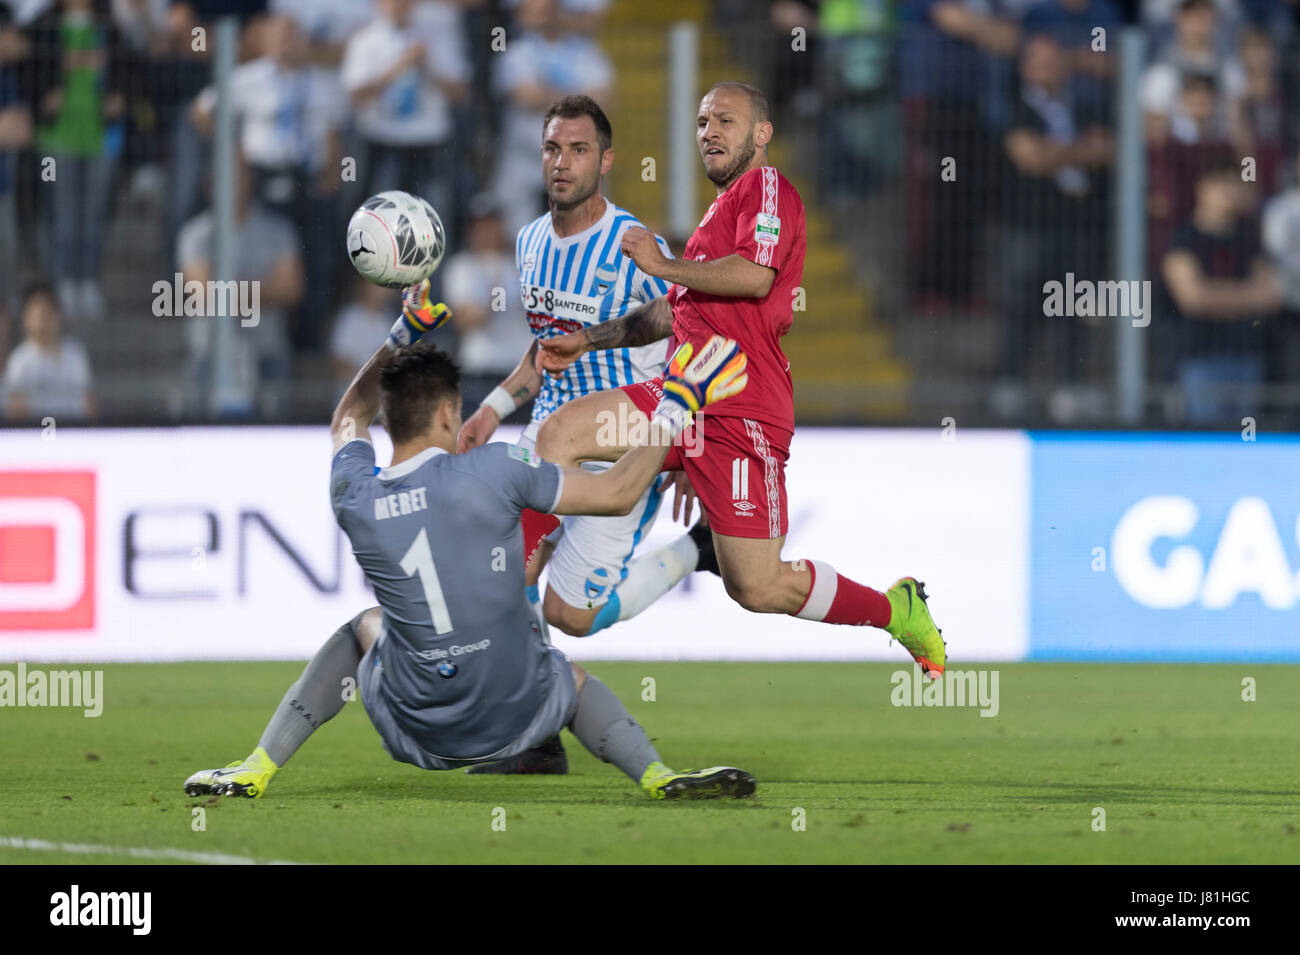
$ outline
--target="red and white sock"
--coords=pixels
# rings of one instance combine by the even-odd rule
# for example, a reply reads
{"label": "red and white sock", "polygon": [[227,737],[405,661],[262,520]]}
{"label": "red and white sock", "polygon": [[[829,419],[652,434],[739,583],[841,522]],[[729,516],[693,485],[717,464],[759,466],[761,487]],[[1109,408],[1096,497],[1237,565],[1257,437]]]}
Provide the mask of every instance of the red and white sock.
{"label": "red and white sock", "polygon": [[886,595],[839,574],[830,564],[806,559],[805,563],[812,579],[810,589],[802,607],[791,615],[801,618],[836,624],[885,628],[891,619],[891,608]]}

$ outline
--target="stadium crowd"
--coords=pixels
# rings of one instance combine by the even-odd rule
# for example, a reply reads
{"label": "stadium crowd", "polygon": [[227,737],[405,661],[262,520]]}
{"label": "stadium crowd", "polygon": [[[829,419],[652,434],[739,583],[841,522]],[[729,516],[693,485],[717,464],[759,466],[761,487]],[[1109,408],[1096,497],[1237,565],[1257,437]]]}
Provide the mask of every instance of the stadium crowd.
{"label": "stadium crowd", "polygon": [[[449,258],[435,278],[458,314],[455,346],[471,382],[495,380],[514,366],[528,341],[516,295],[508,297],[504,312],[490,309],[482,290],[511,285],[513,231],[545,209],[536,162],[541,113],[555,98],[580,91],[606,100],[612,85],[612,65],[593,40],[609,0],[270,0],[267,13],[247,22],[230,88],[240,150],[235,269],[239,278],[260,280],[262,313],[254,347],[261,385],[257,415],[277,417],[296,357],[329,352],[338,368],[351,367],[378,314],[393,314],[394,297],[352,281],[340,236],[350,210],[371,192],[400,187],[424,195],[439,210],[449,236]],[[111,335],[111,299],[101,283],[108,220],[130,194],[152,195],[166,218],[168,261],[148,270],[149,280],[178,271],[201,281],[211,275],[212,235],[208,166],[216,104],[209,30],[189,4],[155,0],[17,0],[0,6],[0,346],[7,355],[18,325],[25,330],[5,372],[8,417],[24,419],[77,370],[91,389],[85,351],[57,328],[70,322],[79,336]],[[197,333],[193,345],[194,375],[202,379],[209,361]],[[25,313],[51,311],[52,318],[27,320]],[[505,23],[510,42],[492,30]],[[16,186],[49,181],[49,189]]]}
{"label": "stadium crowd", "polygon": [[[797,138],[794,157],[810,200],[851,204],[858,197],[896,193],[903,223],[860,221],[853,227],[901,237],[899,287],[904,322],[964,309],[994,317],[999,345],[987,373],[989,409],[1009,421],[1029,415],[1031,384],[1109,379],[1112,347],[1092,347],[1104,322],[1044,318],[1044,282],[1113,276],[1116,46],[1123,19],[1117,0],[778,0],[767,4],[714,0],[710,28],[737,39],[756,77],[770,90],[779,120],[816,134]],[[353,279],[339,238],[348,213],[366,194],[398,186],[424,195],[439,210],[449,233],[449,257],[434,279],[458,316],[447,338],[465,367],[472,403],[514,365],[529,340],[516,295],[492,306],[491,290],[513,287],[513,234],[544,207],[536,160],[540,116],[554,98],[579,91],[609,103],[615,67],[596,39],[611,0],[269,0],[269,11],[246,24],[230,91],[238,123],[237,273],[263,282],[263,317],[254,354],[263,384],[253,417],[283,417],[285,390],[302,358],[317,358],[343,379],[390,319],[394,296]],[[113,335],[114,294],[103,283],[106,236],[131,195],[149,197],[164,224],[168,258],[141,272],[201,278],[210,271],[212,224],[207,173],[215,106],[209,36],[190,4],[153,0],[15,0],[0,3],[0,339],[7,417],[25,421],[72,381],[83,398],[59,404],[70,417],[95,413],[90,363],[76,339]],[[1253,386],[1288,384],[1300,366],[1300,204],[1300,3],[1295,0],[1142,0],[1148,60],[1138,91],[1145,122],[1148,273],[1155,287],[1149,376],[1170,386],[1169,422],[1212,423],[1248,413],[1260,403]],[[196,333],[191,352],[195,380],[206,374],[203,341]],[[502,23],[511,41],[495,44]]]}
{"label": "stadium crowd", "polygon": [[[1120,0],[775,0],[760,68],[788,124],[811,119],[819,146],[816,173],[824,199],[898,192],[903,247],[900,320],[920,323],[928,315],[986,312],[995,316],[998,344],[986,391],[993,409],[1012,419],[1027,413],[1027,383],[1066,385],[1080,379],[1108,382],[1113,374],[1113,343],[1107,322],[1046,320],[1043,285],[1071,274],[1096,280],[1115,276],[1114,185],[1118,42],[1125,20]],[[1148,275],[1154,287],[1148,376],[1169,398],[1164,421],[1198,424],[1236,419],[1262,404],[1252,386],[1294,383],[1300,363],[1300,194],[1295,191],[1300,133],[1300,4],[1292,0],[1141,0],[1136,4],[1147,58],[1135,90],[1145,125]],[[790,46],[791,30],[807,30],[808,56]],[[1295,424],[1296,394],[1280,397]],[[747,5],[721,0],[733,15]]]}

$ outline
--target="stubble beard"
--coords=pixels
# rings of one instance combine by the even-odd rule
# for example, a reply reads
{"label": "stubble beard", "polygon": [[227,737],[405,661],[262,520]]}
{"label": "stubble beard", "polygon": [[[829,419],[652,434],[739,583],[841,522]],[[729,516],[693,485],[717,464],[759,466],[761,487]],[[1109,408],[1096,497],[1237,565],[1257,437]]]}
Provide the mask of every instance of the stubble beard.
{"label": "stubble beard", "polygon": [[571,211],[589,200],[597,192],[599,185],[599,177],[597,177],[586,190],[576,197],[568,200],[558,200],[548,194],[548,200],[552,211],[566,212]]}
{"label": "stubble beard", "polygon": [[706,174],[711,181],[725,189],[729,185],[745,171],[756,153],[756,147],[752,131],[747,137],[737,153],[735,160],[721,171],[711,172],[706,169]]}

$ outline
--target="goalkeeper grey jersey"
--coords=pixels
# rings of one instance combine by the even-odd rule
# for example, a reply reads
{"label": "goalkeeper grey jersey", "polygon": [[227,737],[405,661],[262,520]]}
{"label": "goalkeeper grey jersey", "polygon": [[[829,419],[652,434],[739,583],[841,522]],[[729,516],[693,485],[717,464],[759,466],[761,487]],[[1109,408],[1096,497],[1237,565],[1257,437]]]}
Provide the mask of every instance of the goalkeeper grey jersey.
{"label": "goalkeeper grey jersey", "polygon": [[431,755],[458,760],[488,756],[522,734],[550,691],[553,677],[547,651],[526,596],[520,512],[525,507],[548,513],[558,504],[562,480],[561,469],[526,449],[497,441],[457,456],[433,447],[395,466],[375,472],[375,452],[368,440],[354,440],[340,449],[332,462],[331,491],[334,513],[383,610],[384,632],[373,656],[382,672],[383,701],[405,732]]}

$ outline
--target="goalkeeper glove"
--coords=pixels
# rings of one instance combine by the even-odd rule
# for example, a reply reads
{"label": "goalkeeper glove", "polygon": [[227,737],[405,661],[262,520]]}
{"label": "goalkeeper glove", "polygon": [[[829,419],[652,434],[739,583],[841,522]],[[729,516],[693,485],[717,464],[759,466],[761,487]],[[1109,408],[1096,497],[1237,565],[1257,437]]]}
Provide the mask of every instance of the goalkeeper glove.
{"label": "goalkeeper glove", "polygon": [[388,345],[394,349],[405,347],[420,341],[423,336],[441,326],[452,317],[451,309],[444,303],[432,303],[429,294],[429,282],[427,278],[418,284],[405,288],[402,293],[402,315],[396,320],[388,336]]}
{"label": "goalkeeper glove", "polygon": [[703,407],[738,393],[747,386],[747,359],[735,341],[716,335],[708,340],[697,356],[691,343],[681,345],[669,363],[663,387],[663,395],[654,413],[654,419],[669,429],[675,439],[690,422],[694,413]]}

